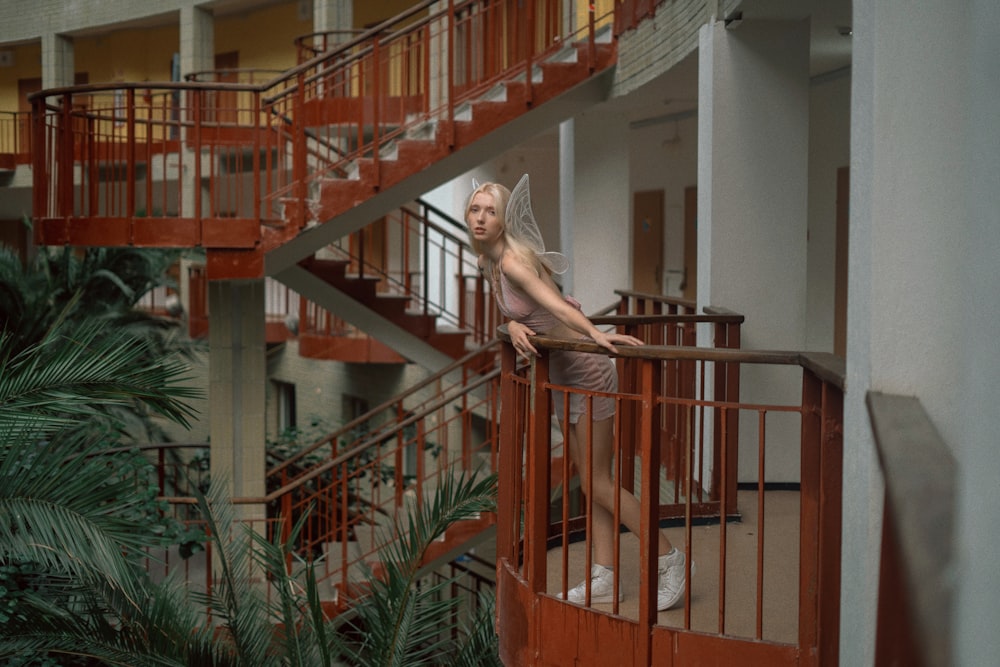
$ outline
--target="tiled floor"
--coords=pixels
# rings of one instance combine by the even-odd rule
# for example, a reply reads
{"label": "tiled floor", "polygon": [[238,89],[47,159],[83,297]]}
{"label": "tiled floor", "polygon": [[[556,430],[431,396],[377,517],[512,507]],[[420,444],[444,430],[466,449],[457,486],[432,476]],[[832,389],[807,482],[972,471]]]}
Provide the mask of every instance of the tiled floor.
{"label": "tiled floor", "polygon": [[[757,551],[760,534],[757,513],[757,492],[741,491],[737,502],[743,520],[728,523],[726,527],[725,599],[720,598],[721,544],[722,531],[719,525],[695,526],[692,531],[693,559],[696,569],[690,586],[691,626],[693,630],[752,638],[756,636],[757,614],[755,599],[757,587],[756,574]],[[795,644],[797,637],[798,597],[798,578],[799,494],[795,491],[774,491],[765,493],[764,570],[762,605],[762,639]],[[617,610],[620,615],[635,618],[638,614],[638,541],[634,535],[626,533],[621,538],[621,585],[626,597]],[[580,542],[569,546],[569,587],[576,585],[582,578],[584,567],[584,544]],[[560,574],[562,548],[549,551],[548,578],[550,594],[561,592]],[[684,627],[684,604],[659,614],[659,624]],[[684,546],[684,527],[666,529],[668,537],[679,549]],[[611,612],[612,604],[599,604],[594,609]],[[720,617],[725,619],[720,629]]]}

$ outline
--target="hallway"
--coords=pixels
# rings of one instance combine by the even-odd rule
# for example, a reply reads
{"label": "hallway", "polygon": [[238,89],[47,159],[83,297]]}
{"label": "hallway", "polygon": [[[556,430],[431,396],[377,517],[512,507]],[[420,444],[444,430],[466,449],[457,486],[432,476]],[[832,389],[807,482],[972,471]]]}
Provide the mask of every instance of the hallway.
{"label": "hallway", "polygon": [[[691,598],[691,629],[700,632],[754,638],[756,633],[756,552],[761,531],[758,524],[756,491],[740,491],[738,505],[743,520],[728,523],[726,530],[726,586],[724,626],[720,628],[722,601],[719,596],[720,550],[720,525],[697,525],[693,527],[693,558],[696,568],[689,591]],[[798,630],[799,491],[769,491],[765,493],[764,572],[762,603],[762,640],[795,644]],[[638,616],[637,538],[630,533],[622,533],[621,558],[625,574],[620,582],[626,596],[619,608],[619,615],[634,619]],[[584,553],[582,541],[570,545],[569,588],[580,581],[583,574]],[[548,570],[549,593],[556,595],[559,591],[561,550],[557,548],[549,551]],[[666,626],[684,627],[684,605],[672,609],[659,613],[659,623]],[[684,547],[684,528],[679,526],[666,529],[668,536],[678,549]],[[596,604],[593,608],[612,613],[612,604]]]}

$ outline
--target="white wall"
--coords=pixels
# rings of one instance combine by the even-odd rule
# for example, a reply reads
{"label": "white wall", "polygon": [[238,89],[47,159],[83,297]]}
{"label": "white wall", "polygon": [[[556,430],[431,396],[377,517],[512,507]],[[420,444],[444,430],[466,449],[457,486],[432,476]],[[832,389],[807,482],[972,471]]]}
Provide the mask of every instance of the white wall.
{"label": "white wall", "polygon": [[836,190],[837,168],[848,166],[850,158],[850,70],[843,70],[813,82],[810,88],[808,238],[807,259],[806,336],[805,350],[833,352],[834,343],[835,258],[836,254]]}
{"label": "white wall", "polygon": [[616,302],[615,288],[629,287],[631,280],[630,199],[628,121],[621,113],[597,106],[581,113],[575,119],[574,176],[575,201],[573,227],[573,255],[570,259],[574,296],[583,304],[584,313],[592,313]]}
{"label": "white wall", "polygon": [[[736,30],[727,30],[719,23],[703,27],[699,59],[698,306],[723,305],[747,316],[741,332],[742,347],[757,349],[800,350],[805,344],[809,91],[808,60],[808,22],[774,22],[746,23]],[[741,401],[798,406],[801,394],[801,371],[777,367],[744,365],[741,369]],[[799,481],[800,428],[785,417],[775,416],[768,421],[765,482]],[[756,423],[747,414],[741,417],[739,481],[757,480]]]}
{"label": "white wall", "polygon": [[1000,533],[996,529],[996,518],[1000,503],[1000,486],[996,479],[1000,464],[996,402],[1000,392],[1000,357],[997,353],[996,332],[1000,331],[1000,278],[995,268],[1000,254],[1000,148],[1000,86],[996,85],[1000,62],[1000,15],[993,0],[970,0],[964,22],[956,11],[955,19],[962,30],[968,89],[966,125],[962,138],[965,165],[957,180],[967,207],[958,276],[965,294],[963,316],[952,325],[963,357],[957,370],[961,405],[948,428],[954,439],[960,462],[958,544],[959,561],[955,642],[958,665],[986,664],[1000,654],[1000,579],[996,575],[996,564],[1000,559]]}
{"label": "white wall", "polygon": [[911,11],[911,4],[900,0],[855,0],[852,105],[851,239],[847,394],[845,398],[844,528],[841,657],[842,664],[871,664],[874,627],[873,620],[882,488],[864,398],[869,390],[917,396],[957,460],[958,516],[955,571],[941,575],[956,582],[954,649],[956,665],[994,664],[1000,649],[1000,581],[995,573],[1000,543],[995,519],[999,501],[996,397],[1000,394],[1000,358],[996,341],[999,283],[995,266],[1000,253],[1000,197],[998,193],[1000,92],[995,82],[1000,56],[995,37],[1000,25],[993,2],[970,0]]}

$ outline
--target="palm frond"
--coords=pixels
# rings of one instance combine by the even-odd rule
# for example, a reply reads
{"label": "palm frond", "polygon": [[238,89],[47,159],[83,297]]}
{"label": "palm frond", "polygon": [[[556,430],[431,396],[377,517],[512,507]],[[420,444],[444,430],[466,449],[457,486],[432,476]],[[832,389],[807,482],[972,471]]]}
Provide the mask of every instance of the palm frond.
{"label": "palm frond", "polygon": [[244,664],[265,667],[276,662],[276,656],[269,650],[274,638],[274,629],[271,624],[269,607],[259,588],[254,586],[253,581],[263,575],[263,571],[254,564],[251,541],[245,531],[237,530],[233,507],[224,492],[222,484],[214,481],[207,496],[199,497],[198,501],[212,541],[215,546],[215,555],[220,568],[212,596],[204,599],[208,606],[224,625],[226,636],[235,653]]}
{"label": "palm frond", "polygon": [[[182,399],[198,397],[199,392],[184,386],[186,367],[177,362],[164,361],[148,354],[148,343],[130,336],[126,331],[108,331],[101,320],[90,320],[75,326],[73,333],[59,329],[39,344],[3,360],[6,371],[0,377],[0,431],[17,425],[29,414],[53,428],[65,426],[68,420],[86,418],[101,414],[100,405],[127,405],[138,399],[158,413],[184,425],[194,412]],[[7,340],[0,336],[0,345]]]}
{"label": "palm frond", "polygon": [[438,664],[442,656],[453,652],[452,640],[445,628],[456,619],[458,599],[447,594],[448,579],[433,585],[419,579],[423,562],[430,545],[455,522],[475,517],[481,512],[495,510],[497,477],[493,475],[483,477],[461,475],[456,478],[446,476],[440,486],[427,501],[403,518],[398,518],[393,534],[398,538],[388,542],[380,553],[384,572],[382,577],[369,576],[371,594],[364,597],[353,607],[357,617],[350,622],[366,636],[365,642],[350,652],[355,664],[383,667]]}
{"label": "palm frond", "polygon": [[226,643],[217,641],[211,627],[200,609],[192,605],[184,588],[177,581],[169,580],[160,585],[146,587],[146,604],[136,607],[123,602],[118,591],[96,587],[81,591],[81,599],[101,599],[103,614],[81,613],[68,617],[40,616],[32,623],[4,636],[0,646],[0,657],[26,651],[80,656],[98,660],[105,664],[133,667],[180,667],[188,665],[203,665],[207,667],[235,667],[243,665],[234,655]]}
{"label": "palm frond", "polygon": [[476,607],[477,611],[470,620],[460,631],[464,641],[460,642],[453,656],[452,667],[502,667],[503,664],[499,657],[495,621],[495,595],[491,592],[481,592]]}

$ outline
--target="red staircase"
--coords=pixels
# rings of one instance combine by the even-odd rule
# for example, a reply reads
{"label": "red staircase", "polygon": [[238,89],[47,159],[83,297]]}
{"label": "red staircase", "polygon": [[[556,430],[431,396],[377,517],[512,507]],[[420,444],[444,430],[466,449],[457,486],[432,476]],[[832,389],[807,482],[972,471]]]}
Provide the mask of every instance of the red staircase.
{"label": "red staircase", "polygon": [[313,257],[302,261],[302,266],[331,286],[347,294],[354,300],[364,304],[384,317],[421,338],[453,358],[457,358],[465,354],[465,341],[468,334],[464,331],[438,331],[435,316],[409,310],[410,296],[403,294],[397,295],[381,293],[377,290],[380,279],[378,277],[348,276],[349,260],[317,259]]}
{"label": "red staircase", "polygon": [[[594,16],[576,30],[562,30],[576,16],[573,2],[470,0],[442,3],[425,0],[399,16],[264,83],[203,81],[98,84],[43,91],[32,96],[35,242],[46,245],[122,245],[205,248],[208,279],[275,278],[320,306],[323,286],[337,285],[375,309],[367,289],[339,283],[331,266],[313,256],[495,154],[605,98],[615,54],[613,15]],[[418,344],[401,347],[402,355],[420,362],[425,350],[444,355],[428,363],[433,368],[465,351],[452,334],[430,330],[429,311],[414,317],[382,297],[377,318],[360,316],[352,323],[365,331],[389,325],[402,332],[427,332]],[[319,271],[322,276],[304,277],[303,267]]]}
{"label": "red staircase", "polygon": [[[517,143],[515,121],[537,113],[614,64],[610,17],[591,17],[591,25],[566,36],[556,30],[573,6],[562,2],[514,3],[481,0],[452,3],[453,7],[432,13],[429,0],[331,52],[321,54],[264,84],[199,82],[98,84],[44,91],[32,96],[34,124],[34,213],[39,244],[205,247],[210,280],[274,275],[306,258],[331,240],[349,234],[490,155],[468,150],[502,126],[508,132],[499,145]],[[579,110],[576,105],[553,105],[540,115],[545,127]],[[443,163],[430,180],[423,172]]]}

